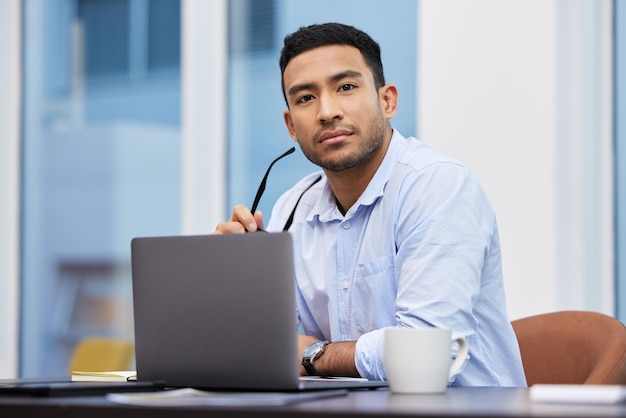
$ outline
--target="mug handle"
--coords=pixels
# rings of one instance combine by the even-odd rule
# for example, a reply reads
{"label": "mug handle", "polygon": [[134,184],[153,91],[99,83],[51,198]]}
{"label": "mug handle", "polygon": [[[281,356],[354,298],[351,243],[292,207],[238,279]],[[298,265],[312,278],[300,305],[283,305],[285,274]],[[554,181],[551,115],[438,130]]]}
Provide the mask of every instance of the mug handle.
{"label": "mug handle", "polygon": [[448,379],[452,379],[457,373],[459,373],[467,360],[469,352],[469,348],[467,343],[464,337],[460,335],[456,334],[451,334],[451,342],[458,342],[458,350],[457,355],[455,359],[452,363],[450,368],[449,375]]}

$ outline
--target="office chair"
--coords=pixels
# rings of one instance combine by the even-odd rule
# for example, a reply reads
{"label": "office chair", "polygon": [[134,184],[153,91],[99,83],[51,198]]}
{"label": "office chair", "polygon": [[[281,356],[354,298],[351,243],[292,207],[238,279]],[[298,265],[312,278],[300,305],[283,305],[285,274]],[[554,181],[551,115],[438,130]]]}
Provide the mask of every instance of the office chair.
{"label": "office chair", "polygon": [[78,343],[71,357],[69,367],[69,374],[73,371],[112,371],[131,370],[133,366],[134,352],[134,342],[127,340],[122,340],[110,338],[96,337],[86,337]]}
{"label": "office chair", "polygon": [[626,384],[626,328],[623,323],[612,317],[600,313],[584,311],[562,311],[528,317],[512,321],[513,327],[518,339],[526,378],[529,386],[537,383],[548,384]]}

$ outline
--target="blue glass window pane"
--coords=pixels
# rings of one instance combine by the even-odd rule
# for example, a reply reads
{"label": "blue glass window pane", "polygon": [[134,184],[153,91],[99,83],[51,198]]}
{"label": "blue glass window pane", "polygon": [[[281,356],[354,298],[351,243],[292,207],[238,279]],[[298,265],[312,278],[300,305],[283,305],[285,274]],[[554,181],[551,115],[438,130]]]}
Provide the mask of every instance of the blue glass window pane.
{"label": "blue glass window pane", "polygon": [[87,79],[100,77],[123,76],[127,75],[129,68],[129,7],[128,0],[110,0],[104,1],[78,0],[78,17],[84,24],[85,75]]}
{"label": "blue glass window pane", "polygon": [[[180,234],[180,22],[180,1],[163,2],[116,0],[23,0],[24,45],[23,110],[21,273],[22,277],[20,374],[25,377],[67,376],[68,360],[76,343],[85,336],[97,335],[133,339],[130,263],[130,241],[134,236]],[[150,49],[165,51],[150,62]],[[151,64],[155,69],[168,68],[165,72],[150,72]],[[170,23],[163,15],[173,16]]]}
{"label": "blue glass window pane", "polygon": [[180,25],[181,21],[180,6],[178,2],[169,0],[149,0],[148,27],[148,66],[150,71],[169,70],[176,70],[180,68]]}

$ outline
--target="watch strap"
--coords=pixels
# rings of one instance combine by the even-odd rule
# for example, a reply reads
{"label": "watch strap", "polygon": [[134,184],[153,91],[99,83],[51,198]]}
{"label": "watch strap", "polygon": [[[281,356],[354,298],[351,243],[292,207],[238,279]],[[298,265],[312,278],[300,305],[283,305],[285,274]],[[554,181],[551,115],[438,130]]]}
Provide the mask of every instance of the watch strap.
{"label": "watch strap", "polygon": [[310,347],[314,345],[318,345],[319,346],[315,352],[310,356],[302,358],[302,363],[308,375],[313,376],[319,375],[316,371],[314,366],[314,362],[324,353],[326,345],[328,345],[330,341],[317,341],[308,346]]}

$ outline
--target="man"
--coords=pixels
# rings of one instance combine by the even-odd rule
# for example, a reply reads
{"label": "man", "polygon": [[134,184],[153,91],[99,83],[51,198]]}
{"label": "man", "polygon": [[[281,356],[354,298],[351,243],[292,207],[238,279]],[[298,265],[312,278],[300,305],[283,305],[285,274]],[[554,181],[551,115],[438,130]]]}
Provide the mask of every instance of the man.
{"label": "man", "polygon": [[[506,313],[499,239],[495,215],[477,181],[462,164],[435,151],[414,138],[405,138],[389,124],[397,109],[398,90],[394,84],[385,84],[379,46],[366,34],[350,26],[334,23],[307,26],[286,37],[280,59],[283,91],[288,108],[283,115],[289,133],[309,160],[323,169],[304,178],[276,202],[267,230],[280,232],[296,206],[290,230],[294,239],[298,317],[304,334],[297,336],[303,358],[302,374],[358,376],[379,380],[386,378],[383,359],[384,329],[388,327],[442,327],[466,337],[471,352],[465,367],[451,385],[518,386],[526,385],[517,341]],[[263,215],[240,205],[234,208],[231,219],[218,225],[215,233],[254,232],[263,226]]]}

